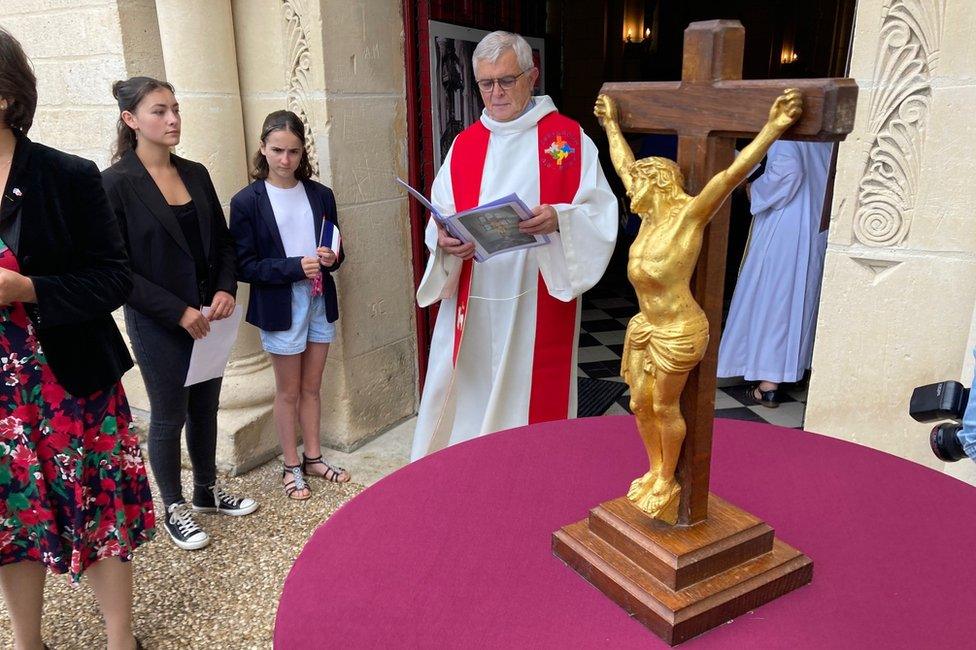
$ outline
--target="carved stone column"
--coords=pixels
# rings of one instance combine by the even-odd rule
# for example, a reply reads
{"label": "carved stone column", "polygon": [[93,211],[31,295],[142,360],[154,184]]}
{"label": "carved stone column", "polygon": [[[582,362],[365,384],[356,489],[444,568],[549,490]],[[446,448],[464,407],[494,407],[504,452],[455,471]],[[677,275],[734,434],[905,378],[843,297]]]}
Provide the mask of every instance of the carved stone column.
{"label": "carved stone column", "polygon": [[[176,153],[207,166],[226,211],[231,196],[248,183],[243,117],[238,77],[237,52],[230,0],[157,0],[156,7],[167,80],[175,86],[183,117],[182,139]],[[278,453],[270,416],[274,390],[274,381],[268,358],[262,350],[256,329],[243,323],[224,378],[219,418],[218,467],[235,472],[247,469]],[[237,297],[238,309],[246,309],[247,285],[241,285]]]}
{"label": "carved stone column", "polygon": [[972,209],[976,196],[972,182],[971,153],[976,144],[976,131],[966,126],[970,108],[976,100],[976,82],[972,74],[973,51],[971,5],[967,0],[862,0],[858,4],[850,72],[861,88],[854,132],[840,146],[806,423],[805,428],[876,447],[936,468],[944,466],[928,451],[927,428],[908,418],[908,403],[913,386],[960,377],[976,301],[976,218]]}

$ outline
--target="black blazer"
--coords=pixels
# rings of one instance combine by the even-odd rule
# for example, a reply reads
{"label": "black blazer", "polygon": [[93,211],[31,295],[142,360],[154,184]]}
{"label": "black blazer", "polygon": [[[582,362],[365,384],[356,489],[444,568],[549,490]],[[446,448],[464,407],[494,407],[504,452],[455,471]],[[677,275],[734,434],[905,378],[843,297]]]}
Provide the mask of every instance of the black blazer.
{"label": "black blazer", "polygon": [[[292,283],[306,279],[299,257],[286,257],[284,248],[270,201],[267,195],[264,180],[257,180],[238,192],[231,200],[230,213],[230,229],[236,243],[238,270],[238,279],[250,283],[251,289],[246,318],[248,322],[265,331],[281,331],[290,329],[292,320],[291,307]],[[323,215],[338,227],[336,204],[332,190],[320,183],[306,179],[303,184],[312,209],[316,233],[320,233]],[[330,274],[338,269],[344,259],[344,246],[340,246],[336,263],[329,267],[321,267],[324,278],[324,294],[328,323],[338,319],[338,308],[335,284]]]}
{"label": "black blazer", "polygon": [[122,305],[132,286],[123,239],[102,187],[100,175],[95,163],[33,142],[14,128],[17,143],[0,211],[0,236],[17,258],[21,273],[32,278],[38,302],[25,305],[50,368],[62,386],[73,396],[84,397],[112,386],[133,364],[123,339],[110,313]]}
{"label": "black blazer", "polygon": [[[200,290],[193,256],[185,236],[170,206],[134,151],[130,150],[116,163],[103,172],[104,187],[123,231],[133,272],[133,288],[126,301],[129,306],[163,325],[178,328],[180,319],[188,306],[200,308]],[[172,155],[172,160],[194,203],[199,221],[201,237],[210,277],[198,279],[207,283],[204,293],[211,297],[215,291],[224,291],[236,296],[235,262],[234,243],[229,233],[219,201],[209,174],[203,165]]]}

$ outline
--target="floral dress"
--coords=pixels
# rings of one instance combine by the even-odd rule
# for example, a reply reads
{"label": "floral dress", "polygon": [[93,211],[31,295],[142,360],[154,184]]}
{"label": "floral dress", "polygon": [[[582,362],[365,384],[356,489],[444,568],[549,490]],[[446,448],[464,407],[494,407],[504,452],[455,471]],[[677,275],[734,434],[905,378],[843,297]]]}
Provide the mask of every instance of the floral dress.
{"label": "floral dress", "polygon": [[[0,308],[0,523],[0,566],[25,560],[40,561],[57,573],[68,573],[75,584],[88,566],[103,558],[116,557],[129,561],[135,548],[152,537],[155,519],[147,476],[136,437],[129,429],[131,416],[121,383],[82,399],[68,394],[51,372],[22,303]],[[0,240],[0,267],[16,271],[19,267],[12,251]]]}

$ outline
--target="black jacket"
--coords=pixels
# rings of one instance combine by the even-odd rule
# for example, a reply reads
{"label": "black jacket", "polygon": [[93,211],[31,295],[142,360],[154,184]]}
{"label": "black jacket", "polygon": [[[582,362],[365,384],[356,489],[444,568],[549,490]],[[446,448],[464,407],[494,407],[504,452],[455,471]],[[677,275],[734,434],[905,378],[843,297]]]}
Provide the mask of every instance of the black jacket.
{"label": "black jacket", "polygon": [[102,187],[99,171],[93,162],[35,143],[15,130],[18,140],[0,210],[0,236],[17,258],[21,273],[32,278],[38,302],[25,305],[48,363],[55,377],[70,394],[83,398],[112,386],[134,364],[110,313],[122,305],[132,286],[123,239]]}
{"label": "black jacket", "polygon": [[206,284],[205,291],[200,291],[193,255],[172,209],[134,151],[130,150],[116,163],[103,172],[104,187],[123,231],[133,272],[133,288],[126,302],[132,308],[166,326],[178,329],[180,319],[188,306],[200,308],[200,293],[212,296],[215,291],[224,291],[236,296],[235,262],[234,243],[229,233],[219,201],[209,174],[203,165],[173,155],[172,160],[196,207],[209,277],[198,279]]}
{"label": "black jacket", "polygon": [[[286,257],[281,237],[270,201],[263,180],[257,180],[238,192],[231,200],[230,215],[230,227],[237,249],[239,280],[250,283],[251,289],[246,318],[248,322],[266,331],[281,331],[290,329],[292,317],[291,312],[292,283],[306,279],[299,257]],[[320,232],[323,216],[338,226],[336,204],[332,190],[318,182],[307,180],[302,182],[312,209],[316,233]],[[327,320],[332,323],[339,317],[335,284],[330,274],[338,269],[345,257],[341,246],[335,265],[321,268],[324,276],[324,293]]]}

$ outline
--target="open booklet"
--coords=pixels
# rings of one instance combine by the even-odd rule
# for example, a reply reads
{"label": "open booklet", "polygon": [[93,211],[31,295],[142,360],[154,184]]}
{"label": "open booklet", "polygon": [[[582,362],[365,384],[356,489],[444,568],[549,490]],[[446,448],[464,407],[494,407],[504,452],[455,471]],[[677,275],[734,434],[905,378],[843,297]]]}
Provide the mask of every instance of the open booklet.
{"label": "open booklet", "polygon": [[465,243],[473,243],[475,247],[475,260],[480,262],[500,253],[528,248],[548,243],[551,239],[546,235],[532,235],[521,233],[518,227],[519,222],[533,217],[531,209],[514,193],[502,198],[450,216],[441,215],[425,196],[398,177],[396,181],[424,206],[453,237]]}

